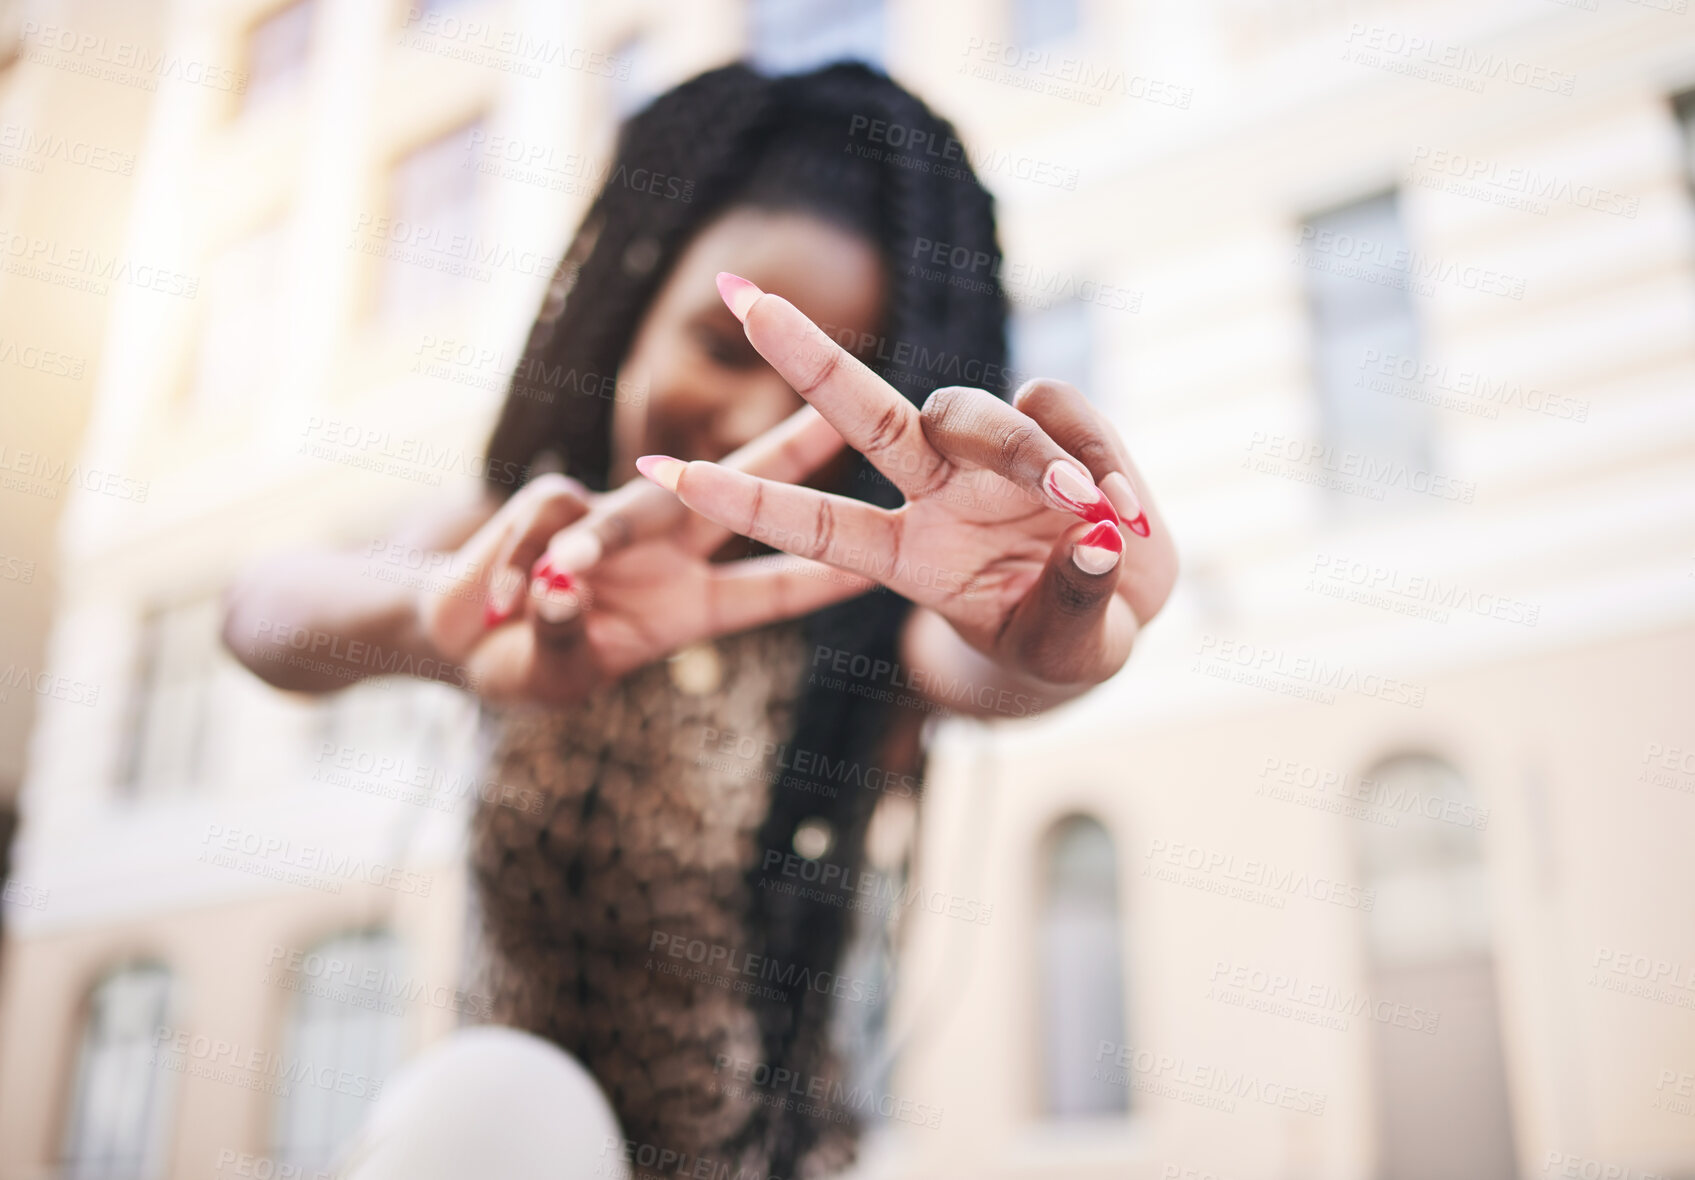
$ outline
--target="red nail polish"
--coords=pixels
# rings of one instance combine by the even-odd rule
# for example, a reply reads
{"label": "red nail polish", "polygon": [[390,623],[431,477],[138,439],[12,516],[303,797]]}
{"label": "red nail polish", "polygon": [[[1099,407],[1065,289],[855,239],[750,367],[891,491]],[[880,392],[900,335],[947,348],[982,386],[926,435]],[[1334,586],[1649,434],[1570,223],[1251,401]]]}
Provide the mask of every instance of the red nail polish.
{"label": "red nail polish", "polygon": [[532,580],[543,580],[549,590],[570,591],[575,589],[576,582],[569,573],[560,571],[554,567],[550,556],[544,556],[536,562],[531,571]]}
{"label": "red nail polish", "polygon": [[1144,511],[1133,520],[1126,523],[1125,527],[1140,536],[1145,538],[1150,536],[1150,526]]}
{"label": "red nail polish", "polygon": [[1120,518],[1107,497],[1090,481],[1081,475],[1076,467],[1064,460],[1056,460],[1048,469],[1044,481],[1046,489],[1055,501],[1086,521],[1097,522],[1109,522],[1116,527],[1120,522]]}
{"label": "red nail polish", "polygon": [[1098,548],[1106,548],[1121,552],[1123,547],[1123,539],[1115,523],[1102,520],[1076,541],[1077,545]]}
{"label": "red nail polish", "polygon": [[500,625],[510,616],[510,611],[500,611],[492,601],[486,603],[484,618],[485,626],[490,628]]}

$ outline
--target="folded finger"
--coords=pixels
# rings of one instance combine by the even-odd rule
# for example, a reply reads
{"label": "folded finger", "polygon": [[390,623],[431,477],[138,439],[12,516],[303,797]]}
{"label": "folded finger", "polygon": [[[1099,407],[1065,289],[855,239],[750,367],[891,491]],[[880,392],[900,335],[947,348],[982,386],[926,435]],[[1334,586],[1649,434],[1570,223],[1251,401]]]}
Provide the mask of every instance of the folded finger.
{"label": "folded finger", "polygon": [[737,533],[777,549],[880,580],[885,557],[897,551],[900,525],[891,513],[857,500],[791,484],[766,480],[709,462],[686,462],[665,456],[646,456],[639,462],[644,475],[676,494],[689,508]]}
{"label": "folded finger", "polygon": [[1118,669],[1127,657],[1138,625],[1128,605],[1116,593],[1124,541],[1118,528],[1106,520],[1087,526],[1080,524],[1066,530],[1054,547],[1039,578],[1015,610],[1003,638],[1017,664],[1030,675],[1053,684],[1095,683]]}
{"label": "folded finger", "polygon": [[510,618],[520,604],[531,567],[542,553],[550,537],[584,515],[589,509],[589,492],[578,482],[562,475],[548,474],[535,478],[515,495],[523,498],[522,506],[491,555],[487,575],[484,624],[494,626]]}
{"label": "folded finger", "polygon": [[937,389],[929,395],[922,412],[923,429],[932,446],[956,465],[990,469],[1029,495],[1032,501],[1073,513],[1086,520],[1119,522],[1115,511],[1091,475],[1035,419],[983,389],[954,386]]}
{"label": "folded finger", "polygon": [[[1147,502],[1135,485],[1140,482],[1127,448],[1111,423],[1074,386],[1053,379],[1035,379],[1020,387],[1013,397],[1013,406],[1041,425],[1055,442],[1087,467],[1094,480],[1108,495],[1123,520],[1125,528],[1143,537],[1149,537],[1151,525],[1147,512]],[[1121,485],[1109,490],[1105,482],[1113,471],[1123,475]]]}

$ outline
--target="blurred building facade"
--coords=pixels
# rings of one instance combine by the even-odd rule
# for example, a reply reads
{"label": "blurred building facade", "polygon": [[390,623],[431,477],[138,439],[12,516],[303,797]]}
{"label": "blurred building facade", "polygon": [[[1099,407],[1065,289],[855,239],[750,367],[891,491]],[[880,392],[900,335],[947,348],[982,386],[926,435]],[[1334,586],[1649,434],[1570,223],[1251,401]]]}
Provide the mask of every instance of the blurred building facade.
{"label": "blurred building facade", "polygon": [[[886,1120],[865,1171],[904,1178],[1695,1176],[1695,867],[1685,849],[1695,806],[1695,306],[1687,91],[1695,87],[1695,20],[1673,0],[1414,5],[1333,0],[673,6],[243,1],[169,4],[138,32],[107,33],[99,5],[29,18],[5,96],[11,122],[52,127],[51,84],[73,73],[148,104],[130,227],[108,288],[83,468],[51,561],[59,572],[16,847],[0,998],[0,1174],[91,1176],[310,1175],[326,1166],[399,1062],[487,1002],[463,987],[462,817],[481,784],[469,758],[471,706],[449,686],[381,679],[319,703],[264,690],[217,649],[217,592],[246,558],[287,544],[362,543],[419,502],[476,485],[481,444],[547,277],[605,167],[612,121],[664,86],[745,51],[780,69],[850,51],[874,57],[960,125],[963,145],[914,144],[899,127],[844,127],[844,149],[899,153],[924,170],[967,156],[998,195],[1018,371],[1071,378],[1118,421],[1181,544],[1184,582],[1122,677],[1053,717],[941,726],[921,831],[919,886],[898,908],[905,953],[892,1023],[892,1107],[942,1116]],[[0,289],[7,306],[90,280],[68,208]],[[925,242],[911,261],[939,282],[983,282],[982,262]],[[419,552],[370,550],[371,575],[413,585],[446,575]]]}

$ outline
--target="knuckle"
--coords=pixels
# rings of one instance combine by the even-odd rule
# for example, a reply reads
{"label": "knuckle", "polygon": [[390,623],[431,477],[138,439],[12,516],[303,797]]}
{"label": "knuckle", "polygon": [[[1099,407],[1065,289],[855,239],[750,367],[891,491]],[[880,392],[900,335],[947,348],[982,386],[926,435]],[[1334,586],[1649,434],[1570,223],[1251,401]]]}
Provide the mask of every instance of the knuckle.
{"label": "knuckle", "polygon": [[1005,469],[1016,469],[1032,450],[1040,448],[1041,432],[1034,423],[1027,420],[1009,425],[1002,434],[998,442],[998,450]]}
{"label": "knuckle", "polygon": [[906,403],[889,405],[878,417],[869,430],[867,440],[867,453],[875,453],[885,451],[897,445],[905,435],[908,421],[905,415]]}
{"label": "knuckle", "polygon": [[796,392],[805,398],[829,381],[837,372],[842,362],[843,354],[839,348],[827,342],[799,363],[801,381],[796,387]]}
{"label": "knuckle", "polygon": [[1057,404],[1062,404],[1069,399],[1082,396],[1076,387],[1060,379],[1038,377],[1025,381],[1013,395],[1013,405],[1022,410],[1033,413],[1050,408]]}

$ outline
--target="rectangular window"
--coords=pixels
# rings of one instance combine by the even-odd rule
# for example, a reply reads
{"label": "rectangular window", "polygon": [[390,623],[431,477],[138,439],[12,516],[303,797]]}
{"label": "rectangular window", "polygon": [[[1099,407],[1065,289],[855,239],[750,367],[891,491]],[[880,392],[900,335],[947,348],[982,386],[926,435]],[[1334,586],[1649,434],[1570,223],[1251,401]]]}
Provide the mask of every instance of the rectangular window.
{"label": "rectangular window", "polygon": [[246,49],[247,84],[244,95],[244,110],[251,110],[298,91],[303,87],[309,60],[313,26],[317,7],[316,0],[294,0],[258,21],[248,34]]}
{"label": "rectangular window", "polygon": [[1092,400],[1097,399],[1099,391],[1093,388],[1093,336],[1088,306],[1078,299],[1065,299],[1044,308],[1018,311],[1010,320],[1010,367],[1015,375],[1014,384],[1038,377],[1067,381]]}
{"label": "rectangular window", "polygon": [[[1347,454],[1363,455],[1377,465],[1401,464],[1427,470],[1433,449],[1432,421],[1426,405],[1415,397],[1417,386],[1396,377],[1396,373],[1417,372],[1418,324],[1408,288],[1410,251],[1395,192],[1357,201],[1307,219],[1301,235],[1303,268],[1312,329],[1312,364],[1325,446],[1334,450],[1334,463],[1339,466]],[[1338,501],[1364,502],[1338,492]]]}
{"label": "rectangular window", "polygon": [[838,60],[854,60],[881,66],[885,54],[886,20],[884,0],[754,0],[749,7],[750,60],[756,67],[771,73],[801,72]]}
{"label": "rectangular window", "polygon": [[466,147],[481,121],[456,128],[412,150],[396,163],[391,174],[388,222],[376,241],[383,263],[378,300],[380,318],[397,325],[448,304],[480,280],[491,264],[491,251],[480,248],[475,236],[479,217],[477,173]]}
{"label": "rectangular window", "polygon": [[128,781],[131,794],[154,796],[179,793],[202,782],[211,699],[211,683],[220,661],[218,603],[213,597],[157,611],[144,621]]}

